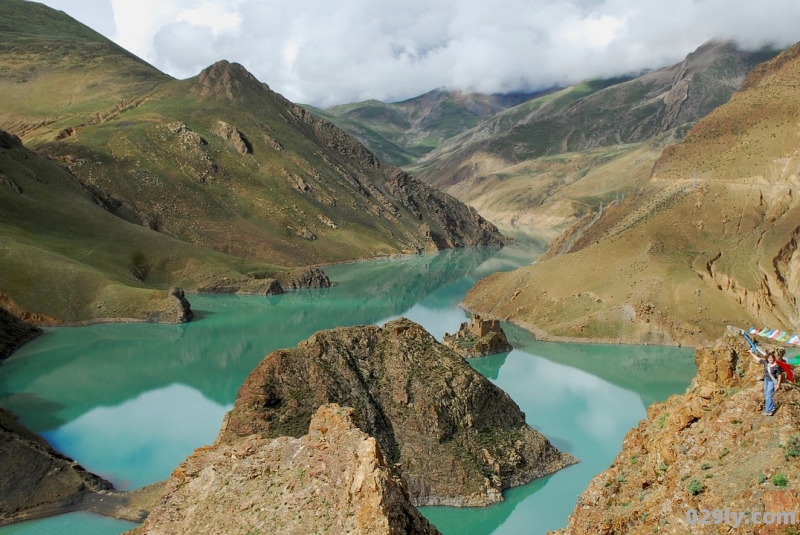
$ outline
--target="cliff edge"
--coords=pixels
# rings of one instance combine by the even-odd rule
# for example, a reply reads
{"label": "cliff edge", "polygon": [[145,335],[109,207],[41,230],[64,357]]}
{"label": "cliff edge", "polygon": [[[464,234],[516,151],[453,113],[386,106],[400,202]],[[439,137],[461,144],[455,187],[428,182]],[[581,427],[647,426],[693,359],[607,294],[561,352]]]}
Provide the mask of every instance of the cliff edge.
{"label": "cliff edge", "polygon": [[[622,534],[712,534],[731,531],[764,535],[790,532],[777,513],[800,511],[800,391],[789,383],[776,393],[777,412],[772,417],[763,415],[763,384],[759,380],[763,369],[752,360],[743,336],[727,334],[710,347],[696,349],[698,373],[684,395],[673,395],[666,402],[650,405],[646,419],[626,435],[621,451],[608,470],[597,475],[580,497],[565,529],[558,532],[563,535]],[[728,516],[720,515],[720,520],[707,516],[708,524],[701,525],[702,509],[724,511],[728,508]],[[737,526],[734,514],[742,513]]]}

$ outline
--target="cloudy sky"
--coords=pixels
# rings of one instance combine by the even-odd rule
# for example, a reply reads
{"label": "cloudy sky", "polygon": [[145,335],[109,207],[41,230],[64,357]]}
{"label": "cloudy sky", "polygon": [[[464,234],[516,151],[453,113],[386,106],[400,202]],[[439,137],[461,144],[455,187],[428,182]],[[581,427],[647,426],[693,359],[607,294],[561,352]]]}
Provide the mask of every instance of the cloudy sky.
{"label": "cloudy sky", "polygon": [[438,87],[488,93],[533,90],[576,82],[586,78],[616,75],[673,64],[711,38],[736,40],[749,49],[770,43],[785,47],[800,40],[800,0],[292,0],[41,0],[79,20],[176,78],[188,78],[219,59],[238,62],[289,100],[322,106],[373,99],[391,102],[413,97]]}

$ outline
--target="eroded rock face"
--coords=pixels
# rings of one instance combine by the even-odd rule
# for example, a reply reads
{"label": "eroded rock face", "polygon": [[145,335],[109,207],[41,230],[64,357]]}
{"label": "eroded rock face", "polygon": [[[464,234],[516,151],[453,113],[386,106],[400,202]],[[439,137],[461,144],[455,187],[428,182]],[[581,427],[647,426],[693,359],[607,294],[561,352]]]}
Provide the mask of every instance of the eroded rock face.
{"label": "eroded rock face", "polygon": [[198,449],[173,472],[161,501],[142,526],[132,532],[142,535],[185,533],[232,535],[256,533],[309,534],[313,533],[367,535],[434,535],[440,533],[409,502],[407,493],[382,456],[376,440],[356,427],[353,409],[333,405],[320,406],[311,420],[307,435],[300,438],[281,437],[271,441],[254,434],[233,443]]}
{"label": "eroded rock face", "polygon": [[224,140],[228,141],[239,154],[244,156],[245,155],[252,154],[253,151],[252,146],[242,132],[241,132],[235,127],[223,121],[218,121],[215,126],[213,132]]}
{"label": "eroded rock face", "polygon": [[167,293],[167,298],[165,303],[163,309],[150,314],[148,320],[152,322],[169,323],[184,323],[190,321],[194,315],[189,302],[185,297],[184,291],[180,288],[176,287],[171,287]]}
{"label": "eroded rock face", "polygon": [[502,500],[501,489],[525,483],[576,462],[572,456],[561,453],[540,434],[526,424],[524,415],[510,397],[467,364],[463,358],[439,343],[419,325],[403,318],[387,323],[384,327],[364,326],[318,332],[295,349],[278,350],[265,357],[240,388],[234,407],[223,425],[221,441],[236,441],[239,437],[257,434],[272,437],[287,435],[298,437],[304,433],[314,412],[323,404],[334,402],[353,407],[359,427],[375,438],[389,462],[399,463],[414,505],[484,505]]}
{"label": "eroded rock face", "polygon": [[[698,373],[685,394],[672,396],[666,402],[653,404],[647,411],[647,418],[625,436],[622,450],[607,471],[597,475],[579,498],[564,534],[708,534],[723,533],[734,527],[726,524],[688,525],[686,516],[689,509],[713,509],[748,512],[800,511],[800,493],[796,490],[800,477],[800,395],[795,388],[783,388],[776,393],[777,413],[771,417],[763,415],[763,385],[758,380],[762,370],[750,357],[746,343],[741,336],[727,334],[713,346],[696,350]],[[785,525],[742,525],[732,532],[767,534],[784,533]],[[789,481],[781,487],[780,475]]]}

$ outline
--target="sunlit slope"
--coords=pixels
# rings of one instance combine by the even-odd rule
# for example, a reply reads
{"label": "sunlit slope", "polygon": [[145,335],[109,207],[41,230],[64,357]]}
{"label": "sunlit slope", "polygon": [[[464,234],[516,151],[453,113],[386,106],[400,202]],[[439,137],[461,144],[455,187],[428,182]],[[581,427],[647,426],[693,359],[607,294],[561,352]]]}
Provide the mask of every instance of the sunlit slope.
{"label": "sunlit slope", "polygon": [[275,274],[282,268],[229,256],[189,244],[128,222],[110,213],[105,202],[90,189],[82,185],[64,168],[23,147],[18,141],[0,130],[0,286],[0,291],[22,310],[37,315],[33,320],[47,322],[49,318],[70,322],[99,318],[116,318],[155,319],[167,303],[165,288],[176,284],[190,290],[216,284],[225,276],[231,281],[246,280],[255,275]]}
{"label": "sunlit slope", "polygon": [[220,61],[193,79],[162,84],[147,101],[114,120],[78,128],[68,137],[38,145],[41,150],[66,162],[80,179],[119,199],[145,225],[193,243],[239,256],[286,264],[308,264],[446,248],[483,242],[482,232],[495,232],[471,209],[394,168],[386,167],[345,132],[281,98],[239,65]]}
{"label": "sunlit slope", "polygon": [[3,0],[0,4],[0,92],[2,99],[0,106],[0,127],[19,135],[27,143],[42,137],[51,137],[63,129],[86,123],[98,122],[140,102],[152,88],[171,78],[65,14],[40,4],[21,0]]}
{"label": "sunlit slope", "polygon": [[[37,4],[13,1],[3,5],[14,23],[0,28],[3,41],[10,43],[1,60],[17,67],[2,81],[15,99],[0,101],[0,127],[22,137],[28,147],[62,161],[81,182],[95,189],[116,215],[171,236],[218,251],[269,263],[303,265],[502,241],[496,230],[473,210],[395,168],[384,165],[351,136],[280,97],[239,65],[221,61],[191,79],[176,82],[69,18]],[[51,94],[52,85],[65,87]]]}
{"label": "sunlit slope", "polygon": [[800,62],[798,45],[756,68],[730,101],[696,124],[682,143],[665,151],[654,167],[652,178],[637,193],[597,214],[588,214],[551,246],[549,257],[536,265],[482,281],[467,297],[467,305],[482,312],[506,318],[537,330],[542,336],[691,344],[708,342],[727,325],[780,327],[795,330],[800,321],[796,297],[800,291],[800,255],[797,250],[800,221],[797,139],[800,134]]}

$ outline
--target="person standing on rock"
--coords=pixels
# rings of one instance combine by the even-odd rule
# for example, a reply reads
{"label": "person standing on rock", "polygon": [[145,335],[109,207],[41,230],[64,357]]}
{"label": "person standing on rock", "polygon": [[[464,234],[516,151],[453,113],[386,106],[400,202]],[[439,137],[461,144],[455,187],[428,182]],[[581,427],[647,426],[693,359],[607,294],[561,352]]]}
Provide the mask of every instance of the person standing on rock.
{"label": "person standing on rock", "polygon": [[765,371],[763,379],[764,383],[764,391],[765,403],[764,410],[766,415],[772,416],[776,409],[773,398],[773,395],[780,387],[782,379],[782,369],[777,363],[775,355],[773,351],[769,351],[765,358],[759,357],[756,353],[751,350],[751,354],[755,361],[764,366]]}

